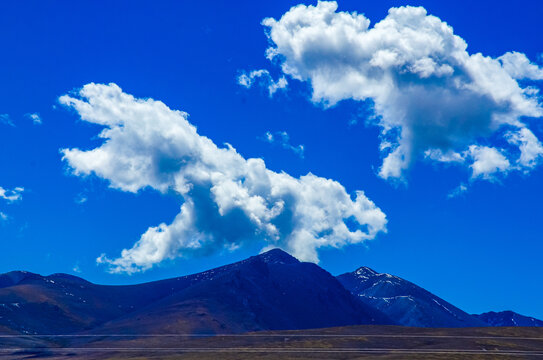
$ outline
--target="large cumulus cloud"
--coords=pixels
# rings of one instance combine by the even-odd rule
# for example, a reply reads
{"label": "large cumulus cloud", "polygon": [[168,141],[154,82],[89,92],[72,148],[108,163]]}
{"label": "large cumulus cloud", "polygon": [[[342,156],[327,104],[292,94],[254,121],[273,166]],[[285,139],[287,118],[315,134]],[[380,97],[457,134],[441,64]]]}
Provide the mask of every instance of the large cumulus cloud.
{"label": "large cumulus cloud", "polygon": [[205,254],[221,249],[230,249],[238,247],[249,241],[260,241],[265,246],[276,246],[284,248],[303,260],[318,261],[317,249],[321,247],[339,247],[372,239],[380,232],[385,231],[386,215],[359,190],[351,197],[340,183],[310,174],[295,178],[283,172],[279,173],[267,169],[263,160],[258,158],[244,159],[232,146],[218,147],[209,138],[199,135],[185,113],[168,108],[164,103],[150,99],[138,99],[122,91],[117,85],[87,84],[74,96],[60,96],[60,103],[75,110],[82,120],[104,126],[99,136],[104,142],[99,146],[90,150],[62,149],[63,158],[76,175],[95,175],[108,181],[112,188],[134,193],[144,188],[151,188],[164,193],[173,191],[182,197],[183,201],[179,213],[170,224],[163,223],[149,228],[131,248],[123,250],[120,257],[111,259],[103,255],[97,261],[108,264],[113,272],[132,272],[148,269],[164,259]]}
{"label": "large cumulus cloud", "polygon": [[[331,106],[342,100],[371,101],[378,126],[382,128],[381,149],[384,158],[378,174],[385,179],[402,179],[406,170],[417,157],[462,164],[472,170],[472,179],[479,178],[492,179],[497,174],[515,170],[528,171],[540,161],[543,149],[538,139],[523,121],[525,117],[537,118],[543,115],[536,88],[525,84],[530,81],[543,79],[543,69],[531,63],[523,53],[511,52],[497,58],[467,52],[467,43],[453,32],[453,28],[421,7],[391,8],[385,18],[370,28],[370,21],[364,15],[353,12],[337,12],[337,2],[319,2],[316,6],[299,5],[292,8],[279,19],[268,18],[263,21],[271,44],[267,51],[268,57],[279,61],[283,73],[295,79],[310,83],[312,90],[312,101],[325,106]],[[506,139],[504,148],[497,149],[490,143],[496,138]]]}

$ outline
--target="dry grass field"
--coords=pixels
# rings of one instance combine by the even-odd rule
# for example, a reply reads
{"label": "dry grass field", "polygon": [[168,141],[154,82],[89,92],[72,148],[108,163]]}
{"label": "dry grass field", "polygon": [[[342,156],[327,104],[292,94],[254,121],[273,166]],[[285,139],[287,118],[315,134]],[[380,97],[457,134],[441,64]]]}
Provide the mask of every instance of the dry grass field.
{"label": "dry grass field", "polygon": [[139,336],[113,335],[71,336],[17,336],[0,338],[0,359],[124,359],[137,360],[144,359],[231,360],[254,359],[339,359],[343,360],[368,359],[543,359],[543,328],[479,328],[445,329],[411,328],[391,326],[352,326],[345,327],[296,331],[264,332],[233,335],[198,336],[170,334]]}

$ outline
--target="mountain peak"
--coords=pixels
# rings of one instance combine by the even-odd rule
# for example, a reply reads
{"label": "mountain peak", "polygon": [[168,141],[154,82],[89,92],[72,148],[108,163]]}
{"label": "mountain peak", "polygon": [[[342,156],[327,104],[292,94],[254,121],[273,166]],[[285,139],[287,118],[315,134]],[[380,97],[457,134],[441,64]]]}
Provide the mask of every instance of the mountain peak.
{"label": "mountain peak", "polygon": [[407,326],[438,327],[486,326],[484,322],[466,313],[418,286],[408,281],[387,273],[379,273],[368,267],[361,267],[355,271],[337,277],[344,287],[358,297],[364,303],[381,311],[402,325]]}
{"label": "mountain peak", "polygon": [[368,267],[364,266],[359,268],[353,273],[359,278],[367,279],[375,276],[379,274],[379,273]]}
{"label": "mountain peak", "polygon": [[274,248],[258,255],[257,258],[267,263],[280,264],[291,264],[300,263],[297,259],[286,252],[278,248]]}

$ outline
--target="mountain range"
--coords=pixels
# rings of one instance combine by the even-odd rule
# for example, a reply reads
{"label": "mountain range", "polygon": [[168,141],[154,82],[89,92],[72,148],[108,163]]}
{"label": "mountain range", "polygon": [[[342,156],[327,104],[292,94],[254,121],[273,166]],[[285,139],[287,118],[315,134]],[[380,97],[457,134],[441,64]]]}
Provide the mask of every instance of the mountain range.
{"label": "mountain range", "polygon": [[425,327],[542,326],[543,322],[511,312],[470,315],[418,286],[393,275],[378,273],[366,267],[335,277],[315,264],[299,261],[282,250],[275,249],[239,262],[192,275],[134,285],[122,286],[97,285],[75,276],[64,274],[45,276],[22,271],[15,271],[0,275],[0,334],[130,334],[175,333],[206,334],[235,333],[266,330],[290,330],[366,324],[382,324]]}

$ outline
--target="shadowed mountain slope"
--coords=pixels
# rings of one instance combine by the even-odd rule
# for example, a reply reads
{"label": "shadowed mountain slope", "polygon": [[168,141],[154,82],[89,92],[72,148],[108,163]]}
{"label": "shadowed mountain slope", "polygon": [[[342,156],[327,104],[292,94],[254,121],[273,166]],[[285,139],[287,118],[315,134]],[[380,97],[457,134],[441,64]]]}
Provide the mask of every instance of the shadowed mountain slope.
{"label": "shadowed mountain slope", "polygon": [[26,272],[13,272],[0,275],[0,329],[9,332],[40,334],[67,334],[80,332],[101,333],[148,333],[155,332],[224,333],[260,330],[297,329],[362,324],[391,324],[391,320],[379,311],[361,302],[341,285],[332,275],[314,264],[300,262],[283,251],[276,249],[243,261],[197,274],[176,278],[130,286],[106,286],[93,284],[71,275],[61,274],[42,276]]}
{"label": "shadowed mountain slope", "polygon": [[182,291],[176,293],[133,313],[105,324],[97,332],[108,333],[133,328],[150,332],[161,330],[166,332],[215,333],[286,329],[299,329],[325,327],[350,324],[380,324],[392,322],[379,311],[360,302],[351,294],[330,274],[314,264],[300,262],[283,251],[275,249],[261,255],[252,257],[244,261],[198,274],[193,276],[193,284]]}
{"label": "shadowed mountain slope", "polygon": [[65,274],[55,274],[48,276],[41,276],[33,273],[16,271],[0,275],[0,327],[5,327],[20,333],[41,333],[62,334],[88,330],[107,321],[134,311],[185,287],[187,281],[181,278],[129,286],[110,286],[96,285],[77,277]]}

